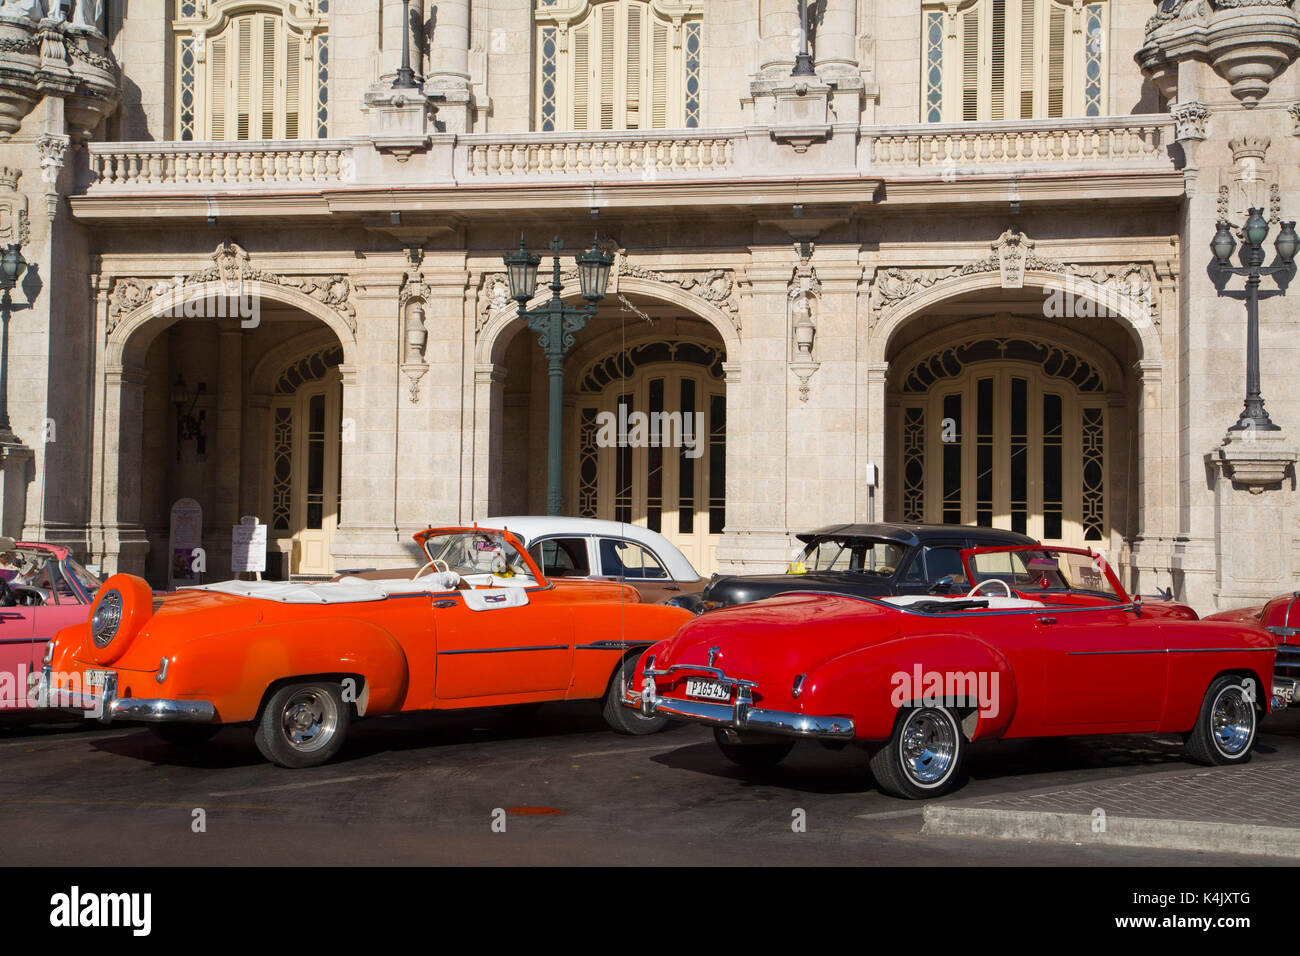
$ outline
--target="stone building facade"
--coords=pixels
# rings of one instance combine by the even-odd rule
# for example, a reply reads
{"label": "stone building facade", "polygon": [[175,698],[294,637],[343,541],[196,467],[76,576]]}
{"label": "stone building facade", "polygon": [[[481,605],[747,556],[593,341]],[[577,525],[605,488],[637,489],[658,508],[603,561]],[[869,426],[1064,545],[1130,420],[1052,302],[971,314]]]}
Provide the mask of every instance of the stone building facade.
{"label": "stone building facade", "polygon": [[[9,1],[0,6],[0,245],[18,242],[30,266],[14,291],[6,360],[11,439],[0,445],[2,531],[67,543],[101,567],[167,578],[169,508],[182,497],[201,504],[210,578],[229,567],[230,525],[251,514],[269,525],[273,568],[293,575],[410,562],[410,533],[428,525],[545,509],[546,362],[509,300],[501,257],[524,236],[536,252],[560,237],[565,297],[577,299],[573,253],[595,241],[616,256],[609,291],[565,363],[565,511],[659,527],[705,571],[783,567],[796,530],[871,517],[992,524],[1103,550],[1135,589],[1170,588],[1204,612],[1291,589],[1300,573],[1294,469],[1300,424],[1294,303],[1265,278],[1261,325],[1262,389],[1279,432],[1227,433],[1243,402],[1246,330],[1241,281],[1215,271],[1208,246],[1220,219],[1239,229],[1251,207],[1263,209],[1273,236],[1300,205],[1300,21],[1290,0],[830,0],[811,4],[811,75],[791,75],[801,41],[796,0],[413,0],[313,0]],[[692,447],[607,448],[596,422],[619,410],[677,413],[700,426]]]}

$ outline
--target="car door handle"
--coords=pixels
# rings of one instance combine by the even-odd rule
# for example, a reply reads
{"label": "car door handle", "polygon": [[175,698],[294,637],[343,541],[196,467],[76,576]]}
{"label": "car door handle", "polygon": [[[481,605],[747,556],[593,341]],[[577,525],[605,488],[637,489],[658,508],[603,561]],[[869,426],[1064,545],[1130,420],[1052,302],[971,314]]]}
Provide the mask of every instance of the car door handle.
{"label": "car door handle", "polygon": [[674,584],[665,585],[665,590],[670,591],[680,591],[680,587]]}
{"label": "car door handle", "polygon": [[1052,625],[1058,622],[1055,617],[1045,616],[1041,616],[1037,618],[1038,623],[1045,625]]}
{"label": "car door handle", "polygon": [[440,600],[433,603],[433,608],[448,608],[455,607],[457,602],[454,600]]}

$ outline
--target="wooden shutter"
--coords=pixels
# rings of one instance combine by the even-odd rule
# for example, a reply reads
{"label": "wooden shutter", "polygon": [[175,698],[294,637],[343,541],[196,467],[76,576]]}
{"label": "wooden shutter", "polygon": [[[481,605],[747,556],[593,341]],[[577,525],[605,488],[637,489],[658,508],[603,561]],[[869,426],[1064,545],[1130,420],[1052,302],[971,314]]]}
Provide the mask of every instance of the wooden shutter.
{"label": "wooden shutter", "polygon": [[250,124],[253,89],[252,16],[244,16],[236,21],[237,40],[236,45],[236,62],[234,66],[234,72],[236,79],[235,100],[236,104],[235,129],[237,140],[248,140],[250,136]]}
{"label": "wooden shutter", "polygon": [[1037,75],[1036,50],[1037,7],[1039,0],[1021,0],[1020,89],[1020,118],[1025,119],[1034,117],[1034,104]]}
{"label": "wooden shutter", "polygon": [[962,119],[966,121],[975,121],[979,119],[979,94],[980,86],[979,53],[979,19],[980,9],[977,5],[962,16],[962,30],[963,52],[962,56],[963,74],[963,104]]}
{"label": "wooden shutter", "polygon": [[1047,94],[1048,116],[1055,118],[1064,116],[1066,51],[1066,10],[1052,2],[1050,13],[1048,45],[1048,85]]}
{"label": "wooden shutter", "polygon": [[600,8],[600,52],[599,75],[600,107],[600,130],[614,130],[616,90],[616,58],[615,47],[617,39],[616,17],[619,11],[618,5],[610,1]]}
{"label": "wooden shutter", "polygon": [[641,125],[642,84],[644,65],[642,50],[643,18],[643,7],[637,3],[631,3],[627,9],[626,94],[626,129],[638,129]]}
{"label": "wooden shutter", "polygon": [[225,36],[213,41],[209,53],[210,70],[209,81],[209,94],[210,138],[214,140],[224,140],[226,136],[227,82],[227,42]]}
{"label": "wooden shutter", "polygon": [[286,104],[284,137],[290,139],[298,139],[300,134],[300,112],[302,108],[302,92],[301,73],[303,60],[302,53],[302,42],[300,38],[291,36],[288,40],[287,46],[285,70],[285,92]]}
{"label": "wooden shutter", "polygon": [[588,130],[590,67],[589,47],[590,35],[590,26],[584,26],[573,31],[571,39],[573,62],[572,73],[573,106],[572,111],[573,118],[572,129],[580,131]]}
{"label": "wooden shutter", "polygon": [[652,40],[651,100],[652,104],[651,124],[653,128],[659,129],[668,128],[668,103],[670,94],[669,81],[669,33],[667,24],[656,21],[653,23]]}
{"label": "wooden shutter", "polygon": [[1005,118],[1007,39],[1007,0],[992,0],[990,40],[991,49],[990,58],[990,120],[1001,120]]}
{"label": "wooden shutter", "polygon": [[261,124],[255,138],[273,138],[275,134],[276,102],[276,56],[277,46],[276,39],[278,18],[262,15],[261,20],[261,71],[258,77],[261,96]]}

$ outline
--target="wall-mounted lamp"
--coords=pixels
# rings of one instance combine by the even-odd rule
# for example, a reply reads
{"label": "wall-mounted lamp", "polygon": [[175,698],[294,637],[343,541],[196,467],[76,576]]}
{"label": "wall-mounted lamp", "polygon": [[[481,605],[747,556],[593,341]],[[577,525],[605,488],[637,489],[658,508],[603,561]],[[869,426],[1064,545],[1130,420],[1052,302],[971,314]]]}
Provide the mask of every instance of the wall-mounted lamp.
{"label": "wall-mounted lamp", "polygon": [[195,416],[195,407],[199,398],[206,391],[206,383],[199,382],[192,396],[189,393],[183,375],[178,373],[178,377],[172,387],[171,398],[175,409],[177,430],[176,435],[177,461],[181,461],[181,447],[183,442],[193,439],[196,443],[196,453],[202,459],[206,456],[205,411],[201,410]]}

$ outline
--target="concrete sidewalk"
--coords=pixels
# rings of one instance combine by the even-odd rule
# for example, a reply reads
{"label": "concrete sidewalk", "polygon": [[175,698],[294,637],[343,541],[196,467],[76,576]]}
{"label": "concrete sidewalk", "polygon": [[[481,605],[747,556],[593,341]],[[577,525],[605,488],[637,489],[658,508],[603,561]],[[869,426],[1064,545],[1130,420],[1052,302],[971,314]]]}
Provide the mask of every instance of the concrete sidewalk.
{"label": "concrete sidewalk", "polygon": [[925,805],[923,833],[1028,841],[1062,842],[1300,858],[1300,760],[1273,760],[1239,767],[1208,768],[1201,767],[1152,773],[1089,785],[1047,788],[965,800],[959,798]]}

